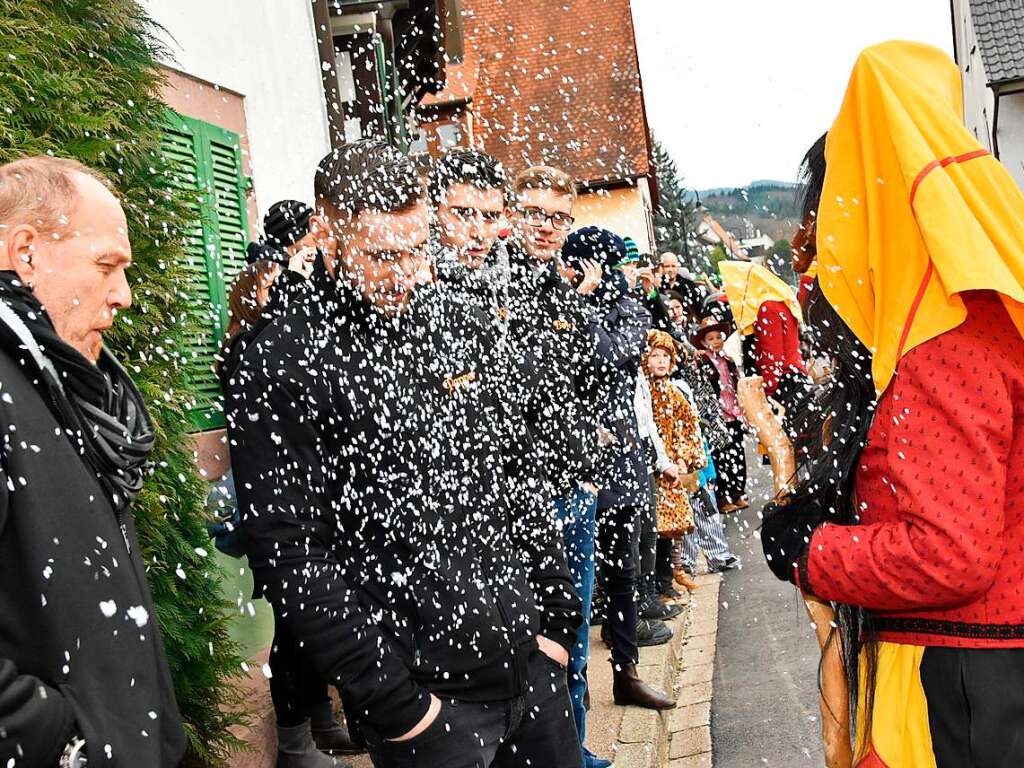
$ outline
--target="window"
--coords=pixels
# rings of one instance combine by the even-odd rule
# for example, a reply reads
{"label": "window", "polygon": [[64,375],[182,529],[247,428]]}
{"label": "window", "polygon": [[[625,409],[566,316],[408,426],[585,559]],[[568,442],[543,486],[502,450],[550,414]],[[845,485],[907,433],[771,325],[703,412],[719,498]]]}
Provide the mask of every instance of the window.
{"label": "window", "polygon": [[233,278],[245,265],[245,251],[248,239],[246,196],[249,181],[243,172],[239,135],[216,126],[168,110],[161,148],[169,163],[174,185],[186,193],[192,218],[185,237],[183,261],[180,265],[184,274],[183,289],[189,297],[189,314],[198,330],[187,342],[188,367],[187,374],[195,401],[191,416],[196,427],[205,430],[224,426],[219,383],[213,368],[216,356],[228,327],[228,295]]}

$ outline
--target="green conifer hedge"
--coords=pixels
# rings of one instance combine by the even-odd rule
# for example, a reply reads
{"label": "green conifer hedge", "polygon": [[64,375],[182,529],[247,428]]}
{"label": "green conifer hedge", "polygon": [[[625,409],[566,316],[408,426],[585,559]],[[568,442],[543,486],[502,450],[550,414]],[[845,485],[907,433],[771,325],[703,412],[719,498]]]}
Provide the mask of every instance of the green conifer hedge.
{"label": "green conifer hedge", "polygon": [[237,743],[227,729],[241,720],[236,682],[243,660],[227,633],[229,613],[217,587],[220,577],[205,530],[204,483],[196,473],[187,436],[189,395],[184,378],[184,335],[190,326],[175,264],[181,252],[182,226],[187,220],[180,196],[168,183],[163,162],[157,150],[164,107],[159,95],[158,44],[151,34],[152,27],[136,0],[0,0],[0,163],[41,152],[76,158],[105,172],[118,187],[128,218],[135,263],[128,273],[134,292],[134,307],[120,318],[108,342],[138,383],[158,427],[155,468],[134,508],[179,703],[191,744],[186,766],[219,766]]}

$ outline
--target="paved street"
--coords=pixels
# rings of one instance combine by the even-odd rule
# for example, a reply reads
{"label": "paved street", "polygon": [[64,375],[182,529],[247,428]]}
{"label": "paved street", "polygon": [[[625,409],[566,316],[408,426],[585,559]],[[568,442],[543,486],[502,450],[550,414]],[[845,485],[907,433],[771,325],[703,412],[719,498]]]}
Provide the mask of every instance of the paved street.
{"label": "paved street", "polygon": [[726,574],[721,586],[717,653],[712,714],[712,729],[715,768],[779,768],[820,767],[823,763],[817,695],[818,648],[803,607],[794,589],[775,580],[764,561],[759,540],[754,534],[759,522],[758,511],[771,490],[770,472],[751,456],[747,461],[751,471],[750,496],[753,506],[739,515],[727,516],[727,533],[734,552],[743,559],[743,569]]}

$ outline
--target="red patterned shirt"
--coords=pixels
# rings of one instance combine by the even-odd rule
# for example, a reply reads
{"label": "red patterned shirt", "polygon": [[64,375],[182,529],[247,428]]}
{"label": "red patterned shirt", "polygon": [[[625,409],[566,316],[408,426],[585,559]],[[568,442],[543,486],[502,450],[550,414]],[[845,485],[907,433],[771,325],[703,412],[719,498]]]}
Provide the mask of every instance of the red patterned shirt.
{"label": "red patterned shirt", "polygon": [[994,293],[967,293],[968,318],[961,326],[911,350],[899,363],[895,378],[881,398],[855,479],[862,524],[850,526],[823,525],[812,537],[801,587],[821,598],[866,607],[876,612],[883,640],[912,644],[965,647],[1024,647],[1024,341]]}

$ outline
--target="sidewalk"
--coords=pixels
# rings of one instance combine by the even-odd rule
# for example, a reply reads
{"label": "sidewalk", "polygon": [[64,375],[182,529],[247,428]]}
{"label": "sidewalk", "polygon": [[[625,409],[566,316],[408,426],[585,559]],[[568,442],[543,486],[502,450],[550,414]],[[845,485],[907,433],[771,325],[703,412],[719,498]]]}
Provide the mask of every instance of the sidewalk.
{"label": "sidewalk", "polygon": [[717,575],[705,575],[697,578],[701,586],[690,598],[687,611],[669,623],[675,635],[667,645],[641,649],[640,673],[645,680],[675,694],[678,707],[661,713],[632,707],[612,707],[619,720],[612,752],[601,753],[614,756],[616,768],[711,768],[711,743],[710,718],[718,619],[718,599],[721,577]]}

